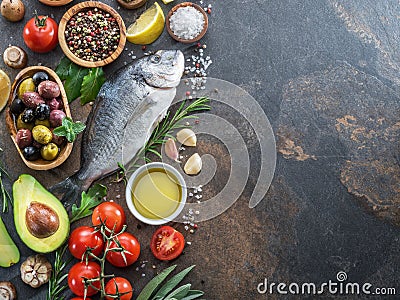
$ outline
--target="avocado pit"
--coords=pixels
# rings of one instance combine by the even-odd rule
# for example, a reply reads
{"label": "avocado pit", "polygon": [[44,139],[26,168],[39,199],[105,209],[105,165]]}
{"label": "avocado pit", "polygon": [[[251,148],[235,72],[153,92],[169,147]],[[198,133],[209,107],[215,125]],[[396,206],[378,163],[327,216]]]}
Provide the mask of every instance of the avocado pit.
{"label": "avocado pit", "polygon": [[34,236],[38,238],[46,238],[51,236],[58,230],[60,222],[58,214],[54,210],[48,206],[42,203],[36,202],[31,202],[26,210],[25,219],[27,228],[30,233]]}

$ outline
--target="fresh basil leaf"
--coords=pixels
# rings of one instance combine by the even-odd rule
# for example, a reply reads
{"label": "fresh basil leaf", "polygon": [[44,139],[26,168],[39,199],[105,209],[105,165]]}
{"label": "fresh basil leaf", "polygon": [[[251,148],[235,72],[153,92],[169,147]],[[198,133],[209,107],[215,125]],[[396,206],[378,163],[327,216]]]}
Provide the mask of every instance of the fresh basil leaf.
{"label": "fresh basil leaf", "polygon": [[72,205],[70,221],[72,223],[78,220],[88,216],[92,214],[92,209],[97,206],[102,202],[103,197],[105,197],[107,192],[107,188],[103,185],[99,184],[96,184],[90,188],[87,193],[82,191],[81,202],[79,207],[75,204]]}
{"label": "fresh basil leaf", "polygon": [[66,79],[64,85],[68,100],[68,102],[71,102],[77,98],[81,95],[80,91],[83,80],[83,79],[88,73],[89,72],[87,68],[78,67],[78,69],[73,71]]}
{"label": "fresh basil leaf", "polygon": [[82,85],[80,90],[81,96],[81,104],[83,105],[92,101],[95,100],[102,85],[104,84],[105,80],[105,75],[101,67],[97,67],[99,68],[91,68],[88,73],[83,79]]}

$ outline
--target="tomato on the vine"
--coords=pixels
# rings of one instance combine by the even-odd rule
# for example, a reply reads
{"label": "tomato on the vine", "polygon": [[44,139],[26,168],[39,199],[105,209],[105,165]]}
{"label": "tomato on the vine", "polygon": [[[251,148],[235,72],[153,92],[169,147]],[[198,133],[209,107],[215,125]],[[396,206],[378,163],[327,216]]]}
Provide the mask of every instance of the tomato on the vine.
{"label": "tomato on the vine", "polygon": [[182,253],[185,244],[185,240],[182,234],[173,228],[169,226],[163,226],[156,230],[152,237],[151,244],[150,243],[151,250],[153,254],[157,259],[162,260],[172,260],[178,257]]}
{"label": "tomato on the vine", "polygon": [[[115,238],[126,251],[125,251],[123,256],[121,252],[117,252],[109,251],[106,256],[107,261],[113,265],[117,267],[125,267],[130,265],[134,263],[138,259],[140,252],[140,245],[137,239],[133,235],[129,233],[123,232]],[[118,244],[113,240],[110,244],[110,248],[117,248]],[[124,257],[125,256],[126,261],[125,263]]]}
{"label": "tomato on the vine", "polygon": [[50,51],[54,49],[58,43],[58,26],[55,20],[47,16],[41,16],[35,15],[35,17],[29,20],[25,26],[23,30],[23,38],[25,43],[32,51],[40,53],[45,53]]}
{"label": "tomato on the vine", "polygon": [[72,300],[92,300],[90,298],[86,297],[87,298],[81,297],[76,297],[69,299]]}
{"label": "tomato on the vine", "polygon": [[94,228],[87,226],[80,226],[74,230],[71,234],[68,242],[69,250],[74,257],[78,259],[83,259],[85,253],[89,248],[94,255],[99,256],[103,250],[104,244],[103,238],[101,233]]}
{"label": "tomato on the vine", "polygon": [[[92,261],[87,262],[87,266],[85,262],[80,262],[74,265],[70,270],[68,274],[68,283],[69,287],[74,294],[78,296],[84,296],[85,289],[84,278],[91,279],[100,278],[101,268],[99,264]],[[97,293],[98,291],[92,287],[90,285],[87,289],[87,296],[91,296]],[[97,280],[91,283],[96,288],[100,289],[100,282],[101,281]]]}
{"label": "tomato on the vine", "polygon": [[107,295],[114,296],[115,296],[116,297],[111,297],[107,296],[104,298],[107,300],[111,300],[116,299],[117,295],[119,300],[128,300],[132,299],[133,295],[133,290],[132,286],[128,280],[122,277],[115,277],[108,281],[105,287],[105,291]]}
{"label": "tomato on the vine", "polygon": [[97,226],[104,222],[106,226],[109,230],[114,230],[115,234],[121,231],[126,220],[125,214],[123,208],[118,204],[114,202],[103,202],[94,209],[92,216],[92,221],[93,225]]}

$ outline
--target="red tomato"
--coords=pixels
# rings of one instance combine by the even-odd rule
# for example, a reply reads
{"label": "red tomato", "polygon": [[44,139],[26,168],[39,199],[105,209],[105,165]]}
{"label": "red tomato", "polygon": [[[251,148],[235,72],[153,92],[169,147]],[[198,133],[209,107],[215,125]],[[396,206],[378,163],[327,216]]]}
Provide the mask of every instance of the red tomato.
{"label": "red tomato", "polygon": [[115,234],[121,231],[126,220],[125,214],[122,207],[118,204],[114,202],[103,202],[94,209],[92,216],[92,223],[96,226],[101,224],[101,222],[104,222],[106,226],[109,230],[114,230]]}
{"label": "red tomato", "polygon": [[182,252],[184,248],[185,242],[183,235],[170,226],[162,226],[153,234],[150,247],[153,254],[157,259],[162,260],[172,260],[178,257]]}
{"label": "red tomato", "polygon": [[[122,277],[115,277],[108,281],[105,287],[105,291],[107,295],[113,296],[119,296],[118,299],[123,300],[128,300],[132,299],[133,294],[133,290],[132,286],[128,280]],[[105,296],[105,300],[112,300],[117,298]]]}
{"label": "red tomato", "polygon": [[[106,256],[107,261],[113,265],[119,267],[123,267],[128,266],[134,263],[138,259],[140,252],[140,245],[138,241],[132,234],[124,232],[115,238],[120,244],[127,252],[124,253],[126,260],[126,264],[123,256],[122,256],[121,252],[117,252],[109,251]],[[114,248],[118,247],[117,243],[113,240],[110,244],[110,248]]]}
{"label": "red tomato", "polygon": [[37,16],[37,15],[28,21],[23,30],[23,38],[25,43],[32,51],[40,53],[45,53],[50,51],[55,48],[58,43],[58,25],[53,19],[46,16]]}
{"label": "red tomato", "polygon": [[86,297],[86,299],[83,297],[76,297],[69,299],[72,300],[92,300],[90,298]]}
{"label": "red tomato", "polygon": [[[87,266],[85,262],[80,262],[74,265],[70,270],[68,274],[68,285],[72,292],[78,296],[84,296],[85,284],[84,286],[83,278],[90,279],[99,278],[101,270],[100,265],[94,262],[89,261]],[[97,293],[98,291],[92,287],[89,286],[87,290],[87,296],[91,296]],[[100,288],[100,281],[96,281],[91,284],[97,288]]]}
{"label": "red tomato", "polygon": [[103,238],[101,233],[93,228],[88,226],[82,226],[77,228],[71,233],[68,244],[69,250],[74,257],[78,259],[83,259],[87,249],[89,248],[94,255],[99,256],[103,250],[104,244]]}

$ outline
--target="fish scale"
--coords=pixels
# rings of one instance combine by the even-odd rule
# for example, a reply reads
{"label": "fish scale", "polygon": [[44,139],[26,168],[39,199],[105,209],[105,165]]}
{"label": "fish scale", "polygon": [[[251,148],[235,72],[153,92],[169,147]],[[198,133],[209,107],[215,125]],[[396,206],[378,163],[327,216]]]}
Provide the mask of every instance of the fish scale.
{"label": "fish scale", "polygon": [[118,167],[118,162],[125,164],[129,163],[145,145],[152,132],[158,123],[164,116],[176,93],[176,87],[179,83],[184,70],[184,58],[182,52],[178,50],[161,50],[152,55],[146,56],[127,66],[117,71],[102,87],[87,120],[87,126],[82,138],[81,157],[81,168],[77,173],[52,187],[50,191],[58,195],[63,195],[64,202],[68,199],[73,200],[83,190],[87,190],[94,181],[116,171]]}

